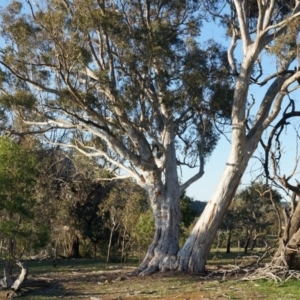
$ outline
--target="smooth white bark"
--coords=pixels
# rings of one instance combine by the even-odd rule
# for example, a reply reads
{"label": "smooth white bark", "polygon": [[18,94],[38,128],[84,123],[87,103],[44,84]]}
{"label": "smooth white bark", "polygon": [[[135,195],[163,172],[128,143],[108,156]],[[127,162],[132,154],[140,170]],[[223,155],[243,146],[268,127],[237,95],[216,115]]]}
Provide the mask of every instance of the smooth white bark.
{"label": "smooth white bark", "polygon": [[171,125],[165,134],[164,145],[166,150],[165,165],[165,172],[163,180],[162,179],[158,172],[150,172],[144,175],[147,183],[147,188],[153,210],[155,221],[155,231],[154,238],[149,248],[143,261],[137,270],[141,271],[141,275],[149,274],[159,270],[172,269],[173,265],[170,261],[176,261],[176,256],[179,249],[180,211],[179,201],[180,199],[180,186],[178,181],[175,146],[174,143],[174,135],[173,128]]}
{"label": "smooth white bark", "polygon": [[[243,52],[244,56],[241,65],[239,73],[236,80],[232,112],[232,127],[231,150],[223,173],[216,190],[196,224],[184,245],[178,254],[178,259],[179,269],[193,273],[200,273],[204,271],[209,252],[218,228],[234,196],[242,176],[252,155],[256,149],[263,132],[277,116],[280,110],[283,98],[286,94],[288,86],[298,78],[300,73],[296,72],[292,77],[291,74],[278,75],[273,84],[271,84],[261,102],[260,107],[255,117],[251,128],[246,117],[246,107],[250,82],[250,78],[254,64],[262,50],[270,41],[269,31],[270,27],[271,14],[273,10],[274,1],[272,1],[266,6],[259,1],[260,14],[266,12],[266,20],[262,21],[262,16],[260,16],[257,25],[257,31],[254,42],[249,32],[245,1],[234,1],[236,8],[241,36]],[[228,51],[228,57],[232,70],[235,74],[237,70],[233,56],[237,38],[235,32],[233,32],[232,41]],[[282,62],[282,70],[286,70],[292,60],[285,59],[287,60]],[[285,23],[281,22],[278,34],[283,34]]]}

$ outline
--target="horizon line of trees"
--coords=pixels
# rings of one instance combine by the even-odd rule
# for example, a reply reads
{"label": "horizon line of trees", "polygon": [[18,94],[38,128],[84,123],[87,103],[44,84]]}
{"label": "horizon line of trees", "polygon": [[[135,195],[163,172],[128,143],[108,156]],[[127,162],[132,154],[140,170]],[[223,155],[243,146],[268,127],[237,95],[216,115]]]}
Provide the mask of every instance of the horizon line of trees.
{"label": "horizon line of trees", "polygon": [[[108,262],[126,262],[128,257],[142,259],[154,234],[154,220],[146,193],[133,182],[125,179],[117,181],[95,181],[96,172],[106,172],[96,167],[92,161],[74,152],[64,151],[58,147],[46,149],[36,140],[26,137],[18,140],[7,137],[0,137],[0,178],[2,203],[6,204],[0,208],[1,227],[0,244],[0,257],[11,269],[16,259],[52,258],[54,266],[59,258],[102,257]],[[264,183],[255,183],[238,192],[221,225],[213,245],[216,249],[225,247],[228,254],[233,244],[244,249],[244,254],[258,246],[267,249],[271,241],[275,247],[274,238],[267,238],[272,234],[277,234],[279,224],[274,206],[286,208],[281,202],[282,197],[276,190],[272,190],[272,203],[270,195],[263,193],[269,188]],[[190,228],[205,208],[206,203],[194,200],[184,194],[181,200],[181,244],[189,234]],[[42,172],[41,165],[45,168]]]}

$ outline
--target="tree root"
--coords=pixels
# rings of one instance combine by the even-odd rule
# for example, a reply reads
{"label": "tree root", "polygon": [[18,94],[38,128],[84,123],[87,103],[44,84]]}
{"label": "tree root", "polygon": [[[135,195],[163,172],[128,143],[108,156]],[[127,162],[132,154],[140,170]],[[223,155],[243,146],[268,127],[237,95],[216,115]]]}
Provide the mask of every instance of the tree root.
{"label": "tree root", "polygon": [[159,271],[159,269],[157,265],[153,265],[146,268],[146,269],[139,273],[139,276],[145,276],[153,274]]}
{"label": "tree root", "polygon": [[[261,279],[272,280],[276,282],[282,282],[293,278],[294,279],[300,280],[300,271],[296,270],[290,270],[287,266],[277,266],[273,264],[266,264],[262,268],[261,262],[269,253],[269,249],[261,256],[254,255],[252,256],[239,256],[235,259],[233,265],[228,265],[218,266],[217,269],[209,266],[207,266],[208,275],[204,278],[208,279],[215,276],[221,277],[223,280],[234,277],[240,280],[259,280]],[[161,272],[171,270],[178,270],[178,260],[176,256],[164,255],[159,256],[154,256],[143,263],[131,274],[133,275],[146,276],[160,271]]]}
{"label": "tree root", "polygon": [[139,267],[134,271],[133,270],[132,275],[146,276],[149,275],[153,274],[160,271],[163,272],[171,270],[177,270],[178,268],[178,263],[177,258],[175,255],[171,255],[161,254],[162,255],[153,256],[143,261]]}

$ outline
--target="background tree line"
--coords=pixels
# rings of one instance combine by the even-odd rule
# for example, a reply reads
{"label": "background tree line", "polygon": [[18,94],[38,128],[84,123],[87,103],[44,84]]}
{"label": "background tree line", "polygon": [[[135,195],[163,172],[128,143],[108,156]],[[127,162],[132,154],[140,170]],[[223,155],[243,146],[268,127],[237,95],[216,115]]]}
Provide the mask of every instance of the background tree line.
{"label": "background tree line", "polygon": [[[154,219],[146,192],[132,181],[127,179],[115,181],[107,171],[98,167],[96,162],[74,152],[56,147],[47,148],[36,139],[27,136],[17,139],[6,137],[0,138],[0,154],[1,166],[0,170],[1,198],[1,230],[0,249],[1,257],[11,267],[16,259],[27,258],[52,258],[55,265],[58,258],[102,257],[108,262],[126,262],[127,258],[142,259],[153,237],[154,231]],[[277,209],[286,209],[286,202],[282,202],[282,197],[276,189],[271,189],[264,183],[255,183],[237,193],[218,231],[213,247],[226,249],[226,253],[230,253],[232,247],[244,249],[244,254],[258,247],[261,249],[276,248],[278,231],[281,224],[277,218]],[[181,202],[182,219],[180,227],[182,244],[189,233],[190,228],[204,209],[205,204],[183,195]],[[108,180],[102,180],[105,175]]]}
{"label": "background tree line", "polygon": [[[0,252],[1,258],[11,267],[16,259],[27,258],[52,258],[55,264],[58,258],[103,257],[108,262],[125,262],[129,256],[141,259],[153,237],[154,231],[154,220],[150,205],[145,191],[132,181],[127,179],[114,181],[111,175],[104,170],[96,166],[96,162],[72,151],[65,151],[57,147],[48,148],[31,137],[23,137],[19,139],[12,139],[8,137],[0,137],[0,156],[1,166],[0,170],[1,202],[0,213],[1,221]],[[194,220],[196,213],[191,209],[192,199],[186,196],[182,196],[181,208],[184,216],[181,223],[181,230],[184,236],[188,228]],[[107,180],[102,179],[106,176]]]}

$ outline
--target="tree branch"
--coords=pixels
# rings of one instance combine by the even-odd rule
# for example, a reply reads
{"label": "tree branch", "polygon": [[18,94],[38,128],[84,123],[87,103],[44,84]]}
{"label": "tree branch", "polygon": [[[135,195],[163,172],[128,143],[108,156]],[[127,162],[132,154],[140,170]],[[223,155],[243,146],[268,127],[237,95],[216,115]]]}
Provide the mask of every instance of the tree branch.
{"label": "tree branch", "polygon": [[247,11],[246,13],[247,8],[246,5],[247,7],[246,1],[244,1],[234,0],[235,5],[237,13],[239,24],[240,26],[241,36],[243,43],[243,51],[244,55],[246,55],[248,47],[252,42],[247,23]]}

